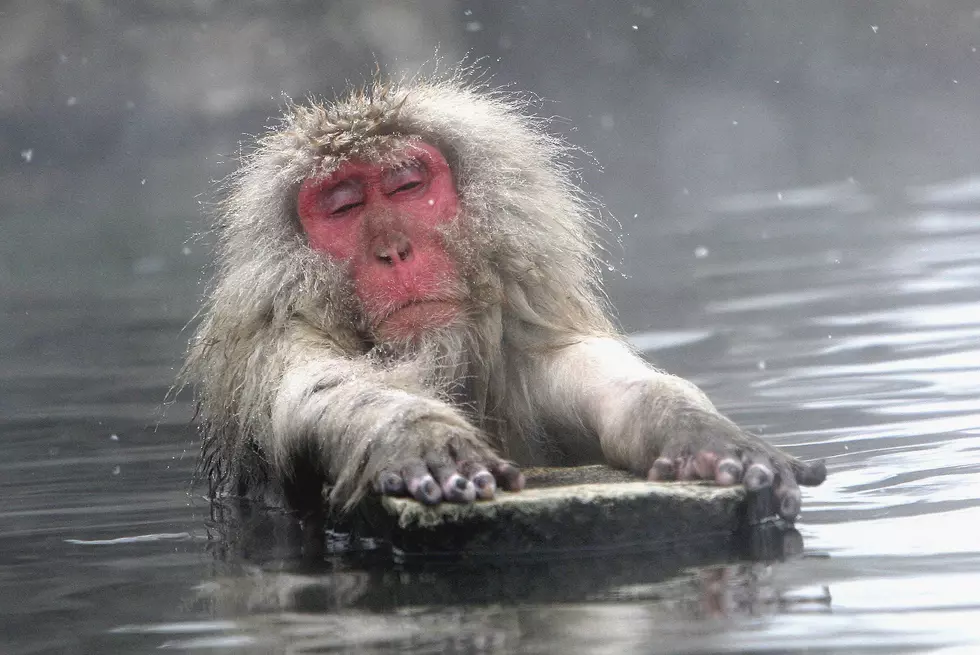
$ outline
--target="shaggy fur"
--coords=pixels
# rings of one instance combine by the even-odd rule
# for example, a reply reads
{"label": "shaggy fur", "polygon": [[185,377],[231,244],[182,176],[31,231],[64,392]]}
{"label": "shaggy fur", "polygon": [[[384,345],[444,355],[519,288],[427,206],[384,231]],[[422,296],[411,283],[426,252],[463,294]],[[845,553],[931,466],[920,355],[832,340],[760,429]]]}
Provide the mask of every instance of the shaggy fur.
{"label": "shaggy fur", "polygon": [[[600,287],[595,245],[595,208],[572,181],[568,152],[516,98],[475,88],[456,77],[397,85],[377,83],[335,103],[314,102],[290,108],[280,127],[263,137],[232,178],[218,218],[217,270],[182,376],[196,387],[204,434],[204,467],[216,492],[287,491],[300,465],[330,485],[330,503],[349,508],[370,490],[379,472],[393,463],[439,451],[494,462],[501,456],[525,463],[564,463],[602,459],[645,475],[675,429],[696,414],[724,421],[695,386],[651,369],[628,349],[609,321]],[[347,158],[383,159],[400,146],[418,138],[441,149],[455,174],[461,218],[444,234],[447,248],[459,264],[469,303],[464,324],[431,332],[418,342],[374,344],[344,266],[308,248],[295,211],[298,186],[308,177],[328,174]]]}

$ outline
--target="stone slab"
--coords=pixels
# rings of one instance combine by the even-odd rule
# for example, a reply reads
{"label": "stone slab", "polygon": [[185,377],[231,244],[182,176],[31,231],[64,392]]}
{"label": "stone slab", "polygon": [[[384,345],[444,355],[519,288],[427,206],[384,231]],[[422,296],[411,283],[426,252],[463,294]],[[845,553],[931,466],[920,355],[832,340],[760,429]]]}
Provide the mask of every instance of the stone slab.
{"label": "stone slab", "polygon": [[527,488],[517,493],[499,492],[495,499],[466,505],[446,503],[428,507],[408,498],[384,497],[368,514],[369,524],[397,548],[409,554],[460,553],[469,555],[534,554],[553,552],[595,551],[609,548],[684,549],[691,545],[710,543],[724,548],[733,536],[751,526],[775,521],[767,494],[747,494],[743,487],[720,487],[703,483],[656,483],[639,480],[627,473],[599,465],[586,467],[525,469]]}

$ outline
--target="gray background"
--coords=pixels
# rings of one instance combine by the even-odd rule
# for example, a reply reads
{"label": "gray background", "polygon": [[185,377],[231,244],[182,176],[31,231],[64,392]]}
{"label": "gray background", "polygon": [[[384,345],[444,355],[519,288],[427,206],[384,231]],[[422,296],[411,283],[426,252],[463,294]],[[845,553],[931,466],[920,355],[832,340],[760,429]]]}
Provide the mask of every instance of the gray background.
{"label": "gray background", "polygon": [[241,144],[270,124],[287,97],[337,93],[370,75],[375,63],[396,74],[430,69],[437,51],[444,67],[464,59],[486,70],[493,85],[538,94],[538,113],[557,117],[552,129],[595,157],[579,157],[588,190],[604,199],[612,220],[610,289],[627,329],[659,326],[649,308],[685,291],[690,253],[663,246],[650,230],[696,231],[718,211],[755,205],[775,192],[818,186],[826,201],[847,204],[866,190],[882,201],[903,201],[908,187],[967,176],[980,169],[977,110],[980,12],[975,3],[958,1],[797,2],[754,0],[735,2],[483,2],[350,0],[339,2],[27,0],[0,4],[0,216],[5,224],[0,246],[0,294],[21,297],[133,294],[149,285],[170,285],[174,302],[198,298],[196,283],[207,249],[192,238],[206,226],[200,212],[214,197],[214,182],[233,169]]}

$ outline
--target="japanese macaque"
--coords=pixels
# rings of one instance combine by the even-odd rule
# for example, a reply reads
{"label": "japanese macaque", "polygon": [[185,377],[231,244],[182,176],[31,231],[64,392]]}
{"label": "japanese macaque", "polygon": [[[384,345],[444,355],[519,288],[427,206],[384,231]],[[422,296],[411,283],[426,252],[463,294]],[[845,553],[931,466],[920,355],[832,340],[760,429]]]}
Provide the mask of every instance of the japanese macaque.
{"label": "japanese macaque", "polygon": [[827,474],[823,463],[805,464],[736,427],[694,384],[655,369],[638,356],[610,321],[602,293],[595,235],[597,209],[574,182],[566,147],[516,98],[485,91],[454,77],[398,84],[378,82],[334,103],[291,106],[280,127],[263,137],[232,179],[220,210],[216,275],[183,374],[196,387],[205,440],[202,464],[216,492],[248,495],[273,493],[298,510],[324,503],[346,511],[369,493],[410,496],[424,503],[471,502],[524,486],[520,465],[567,465],[602,461],[652,480],[705,480],[757,490],[772,487],[780,515],[792,521],[801,509],[800,485],[819,485]]}

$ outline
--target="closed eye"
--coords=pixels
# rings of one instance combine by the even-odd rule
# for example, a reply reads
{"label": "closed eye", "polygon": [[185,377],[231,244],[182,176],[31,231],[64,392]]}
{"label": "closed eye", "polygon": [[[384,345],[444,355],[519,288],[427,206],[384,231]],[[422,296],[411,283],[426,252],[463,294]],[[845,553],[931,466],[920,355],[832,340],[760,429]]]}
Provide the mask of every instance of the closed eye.
{"label": "closed eye", "polygon": [[422,182],[418,180],[412,180],[414,181],[407,182],[395,189],[392,193],[397,193],[407,191],[422,186]]}
{"label": "closed eye", "polygon": [[401,165],[396,168],[387,170],[382,178],[382,191],[389,196],[410,192],[425,186],[429,179],[429,172],[422,163],[416,160],[412,160]]}
{"label": "closed eye", "polygon": [[330,211],[331,215],[338,215],[343,214],[357,207],[362,206],[366,203],[362,201],[358,202],[351,202],[343,205],[335,209],[331,213]]}
{"label": "closed eye", "polygon": [[321,196],[320,205],[324,214],[331,216],[341,216],[358,207],[365,205],[366,199],[363,188],[359,183],[349,180],[339,184],[328,190]]}

